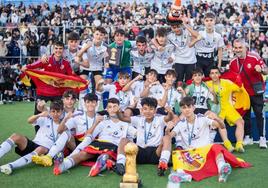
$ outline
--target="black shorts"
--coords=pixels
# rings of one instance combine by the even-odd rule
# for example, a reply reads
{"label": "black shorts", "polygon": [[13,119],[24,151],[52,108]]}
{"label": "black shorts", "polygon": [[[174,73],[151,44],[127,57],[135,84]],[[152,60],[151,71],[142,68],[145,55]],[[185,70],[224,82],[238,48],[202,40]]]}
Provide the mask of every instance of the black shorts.
{"label": "black shorts", "polygon": [[88,146],[93,146],[93,147],[98,149],[99,150],[107,150],[112,151],[117,153],[117,148],[119,147],[111,143],[106,142],[94,141]]}
{"label": "black shorts", "polygon": [[0,92],[4,92],[5,90],[5,83],[0,83]]}
{"label": "black shorts", "polygon": [[136,160],[138,164],[158,164],[159,162],[160,156],[157,156],[156,152],[157,148],[158,147],[148,147],[144,148],[138,147],[139,148]]}
{"label": "black shorts", "polygon": [[88,76],[90,72],[91,72],[91,73],[94,79],[95,74],[96,75],[101,75],[102,76],[103,75],[103,71],[93,71],[83,70],[82,73],[81,71],[79,75],[87,75]]}
{"label": "black shorts", "polygon": [[9,91],[13,91],[13,85],[15,84],[8,82],[6,82],[5,85],[5,90]]}
{"label": "black shorts", "polygon": [[194,112],[196,114],[198,114],[199,113],[204,115],[208,110],[209,109],[197,108],[196,108]]}
{"label": "black shorts", "polygon": [[31,140],[30,141],[27,137],[27,144],[25,149],[24,150],[20,150],[17,146],[15,149],[15,151],[18,155],[23,156],[24,156],[30,153],[40,146],[41,145],[39,145],[35,143]]}

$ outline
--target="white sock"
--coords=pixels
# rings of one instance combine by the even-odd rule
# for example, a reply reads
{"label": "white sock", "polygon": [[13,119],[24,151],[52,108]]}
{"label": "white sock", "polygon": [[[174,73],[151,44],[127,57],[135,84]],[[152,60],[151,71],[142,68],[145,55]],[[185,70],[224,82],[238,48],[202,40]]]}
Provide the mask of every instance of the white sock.
{"label": "white sock", "polygon": [[221,169],[224,164],[226,163],[224,158],[222,154],[219,154],[216,159],[216,163],[218,168],[218,172],[220,172]]}
{"label": "white sock", "polygon": [[117,161],[115,162],[125,165],[126,161],[126,156],[122,154],[118,154],[117,157]]}
{"label": "white sock", "polygon": [[50,149],[48,154],[46,155],[48,155],[53,158],[54,158],[55,155],[63,150],[66,144],[69,139],[69,133],[68,135],[67,131],[66,131],[62,133],[58,138],[54,144]]}
{"label": "white sock", "polygon": [[0,146],[0,158],[4,156],[4,155],[10,151],[15,144],[13,140],[9,138],[3,142]]}
{"label": "white sock", "polygon": [[74,166],[75,166],[75,164],[74,160],[70,157],[66,158],[65,157],[64,162],[58,167],[61,169],[61,173],[62,172],[66,171]]}
{"label": "white sock", "polygon": [[69,156],[73,156],[73,155],[78,153],[82,150],[86,148],[92,141],[92,136],[91,135],[87,135],[84,139],[75,149]]}
{"label": "white sock", "polygon": [[167,150],[163,150],[161,153],[161,155],[159,161],[164,161],[168,163],[170,158],[171,152]]}
{"label": "white sock", "polygon": [[10,165],[12,169],[21,168],[19,167],[25,166],[31,163],[32,161],[32,157],[33,155],[37,155],[37,153],[33,151],[33,152],[30,153],[22,157],[11,163],[8,164]]}

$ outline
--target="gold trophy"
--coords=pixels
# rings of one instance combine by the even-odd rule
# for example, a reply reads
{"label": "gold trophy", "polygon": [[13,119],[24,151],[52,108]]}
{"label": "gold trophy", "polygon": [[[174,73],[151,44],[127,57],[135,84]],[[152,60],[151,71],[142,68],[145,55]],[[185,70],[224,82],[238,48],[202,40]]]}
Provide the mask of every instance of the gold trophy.
{"label": "gold trophy", "polygon": [[138,174],[136,168],[136,157],[138,152],[138,148],[136,144],[130,142],[130,143],[127,144],[124,149],[125,149],[126,159],[126,171],[124,175],[122,181],[124,181],[120,183],[120,188],[136,188],[140,187],[141,183],[139,179]]}
{"label": "gold trophy", "polygon": [[120,62],[120,59],[121,49],[113,48],[108,48],[108,51],[107,62],[110,64],[119,66]]}

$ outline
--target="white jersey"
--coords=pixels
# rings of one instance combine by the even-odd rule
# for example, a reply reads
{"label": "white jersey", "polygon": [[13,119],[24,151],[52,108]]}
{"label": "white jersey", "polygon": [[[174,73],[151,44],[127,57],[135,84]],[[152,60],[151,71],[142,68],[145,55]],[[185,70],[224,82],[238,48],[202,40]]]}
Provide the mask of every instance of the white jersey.
{"label": "white jersey", "polygon": [[[104,59],[107,55],[107,47],[103,45],[97,47],[97,46],[94,45],[88,49],[83,55],[83,60],[87,60],[88,61],[90,65],[89,68],[84,68],[84,67],[81,69],[92,71],[102,71],[103,69],[103,61]],[[83,46],[84,46],[87,44],[85,43]]]}
{"label": "white jersey", "polygon": [[140,97],[140,95],[142,92],[144,88],[144,81],[135,81],[131,86],[131,90],[134,96],[139,97]]}
{"label": "white jersey", "polygon": [[131,119],[131,125],[137,129],[137,137],[136,144],[141,147],[143,148],[150,147],[158,147],[161,143],[161,141],[164,135],[164,127],[166,126],[164,121],[164,117],[166,116],[159,115],[155,115],[153,121],[150,123],[149,123],[145,121],[145,117],[141,116],[132,116]]}
{"label": "white jersey", "polygon": [[98,140],[108,142],[118,146],[119,143],[122,138],[135,138],[137,133],[136,129],[128,124],[128,123],[120,121],[116,123],[114,122],[110,119],[106,120],[104,120],[97,125],[92,134],[93,138],[96,138],[98,135]]}
{"label": "white jersey", "polygon": [[[164,48],[164,50],[163,51],[155,50],[154,52],[154,56],[152,60],[151,67],[151,69],[155,69],[158,73],[159,74],[165,74],[167,70],[172,69],[173,63],[174,65],[174,61],[175,53],[174,55],[175,46],[172,44],[167,44]],[[171,63],[168,62],[169,57],[170,58],[173,58],[173,62]]]}
{"label": "white jersey", "polygon": [[39,117],[34,123],[34,125],[36,125],[40,126],[40,128],[37,132],[34,139],[33,138],[33,142],[48,149],[50,149],[52,146],[56,141],[58,137],[58,133],[57,131],[59,124],[56,124],[50,116],[46,117]]}
{"label": "white jersey", "polygon": [[133,61],[133,67],[132,71],[133,71],[140,74],[145,75],[145,67],[150,67],[152,58],[153,58],[154,54],[152,53],[146,53],[143,55],[139,54],[139,53],[137,49],[132,49],[130,52],[132,63]]}
{"label": "white jersey", "polygon": [[178,103],[181,101],[182,95],[173,87],[168,90],[167,101],[165,106],[168,106],[173,108],[174,107],[175,107],[176,100]]}
{"label": "white jersey", "polygon": [[158,85],[154,85],[149,89],[149,93],[148,97],[152,97],[158,100],[163,98],[164,93],[164,89],[162,85],[160,84],[156,84]]}
{"label": "white jersey", "polygon": [[70,65],[73,71],[76,72],[79,70],[79,64],[75,63],[75,61],[74,61],[76,56],[78,52],[81,48],[79,45],[77,49],[75,52],[71,52],[69,49],[65,49],[63,54],[63,58],[67,59],[70,63]]}
{"label": "white jersey", "polygon": [[196,86],[193,84],[192,84],[186,88],[190,89],[189,90],[189,96],[191,96],[194,100],[195,104],[195,108],[208,109],[208,100],[214,101],[214,97],[207,87],[206,87],[202,85]]}
{"label": "white jersey", "polygon": [[202,39],[195,44],[196,52],[197,56],[201,57],[202,58],[209,59],[213,59],[214,57],[214,51],[224,46],[224,42],[223,39],[219,33],[215,32],[211,33],[207,33],[206,31],[199,31],[199,33],[202,37]]}
{"label": "white jersey", "polygon": [[185,29],[184,28],[182,29],[182,33],[181,35],[177,35],[173,32],[168,35],[167,37],[170,42],[170,43],[174,44],[176,48],[175,51],[175,58],[174,63],[185,64],[195,64],[197,60],[196,59],[195,52],[195,48],[193,47],[189,48],[189,44],[191,41],[191,36],[189,32]]}
{"label": "white jersey", "polygon": [[74,135],[80,135],[84,134],[87,130],[91,128],[95,122],[96,118],[96,114],[94,117],[88,117],[86,112],[82,112],[80,113],[75,115],[66,122],[65,124],[68,130],[70,130],[72,133],[74,129]]}
{"label": "white jersey", "polygon": [[186,121],[186,119],[180,120],[176,126],[175,126],[173,130],[179,138],[175,140],[180,140],[179,145],[176,144],[176,146],[180,146],[184,149],[195,148],[205,146],[211,143],[210,138],[210,127],[213,128],[212,126],[213,120],[208,118],[201,114],[197,114],[196,116],[195,114],[195,120],[194,124],[191,124]]}
{"label": "white jersey", "polygon": [[131,91],[125,91],[127,92],[119,91],[115,94],[111,94],[110,93],[109,98],[117,98],[119,100],[120,104],[120,109],[123,110],[124,110],[129,106],[134,104],[134,97]]}

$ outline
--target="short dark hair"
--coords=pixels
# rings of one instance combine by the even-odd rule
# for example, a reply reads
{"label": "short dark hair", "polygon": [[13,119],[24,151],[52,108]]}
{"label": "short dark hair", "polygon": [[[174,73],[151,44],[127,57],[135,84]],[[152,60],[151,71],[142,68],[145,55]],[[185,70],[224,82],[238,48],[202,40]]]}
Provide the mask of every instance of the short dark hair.
{"label": "short dark hair", "polygon": [[98,27],[97,28],[96,26],[95,31],[99,31],[101,33],[105,35],[106,33],[107,35],[107,32],[105,28],[100,26]]}
{"label": "short dark hair", "polygon": [[64,43],[62,41],[58,41],[58,40],[54,42],[54,45],[57,46],[64,47]]}
{"label": "short dark hair", "polygon": [[151,97],[146,97],[141,100],[141,104],[142,106],[146,105],[150,107],[157,108],[157,106],[158,104],[156,99]]}
{"label": "short dark hair", "polygon": [[197,68],[193,69],[192,73],[192,77],[195,73],[196,74],[200,73],[202,76],[204,74],[202,69],[199,67],[195,67]]}
{"label": "short dark hair", "polygon": [[68,41],[71,40],[76,40],[74,41],[80,40],[80,37],[78,33],[74,32],[70,32],[68,35]]}
{"label": "short dark hair", "polygon": [[147,41],[145,37],[143,36],[138,36],[136,39],[136,43],[139,43],[137,42],[142,43],[146,43]]}
{"label": "short dark hair", "polygon": [[204,17],[204,19],[209,18],[215,19],[216,17],[214,13],[212,12],[207,12]]}
{"label": "short dark hair", "polygon": [[114,35],[119,34],[125,36],[125,31],[122,29],[116,29],[115,33],[114,34]]}
{"label": "short dark hair", "polygon": [[219,67],[214,65],[214,66],[211,67],[209,71],[210,74],[212,72],[210,71],[216,69],[220,72],[218,73],[221,73]]}
{"label": "short dark hair", "polygon": [[98,96],[96,94],[92,93],[88,93],[84,96],[84,100],[85,102],[88,101],[96,101],[97,103],[98,99]]}
{"label": "short dark hair", "polygon": [[67,90],[64,92],[62,97],[65,98],[71,97],[75,99],[77,99],[77,94],[74,90],[68,89],[70,90]]}
{"label": "short dark hair", "polygon": [[151,73],[155,75],[156,75],[156,78],[158,76],[158,72],[154,69],[150,69],[147,74]]}
{"label": "short dark hair", "polygon": [[167,36],[167,32],[166,28],[162,27],[161,27],[157,29],[156,32],[156,36],[162,37],[166,37]]}
{"label": "short dark hair", "polygon": [[64,107],[63,105],[63,101],[61,100],[54,100],[56,101],[52,101],[50,104],[50,110],[63,111]]}
{"label": "short dark hair", "polygon": [[173,69],[168,69],[165,74],[165,76],[170,75],[171,75],[176,78],[177,76],[176,71]]}
{"label": "short dark hair", "polygon": [[128,72],[119,72],[117,76],[118,78],[123,77],[130,78],[130,76]]}
{"label": "short dark hair", "polygon": [[180,107],[185,106],[190,106],[195,104],[193,98],[188,96],[183,98],[182,98],[179,104]]}
{"label": "short dark hair", "polygon": [[111,99],[108,99],[107,103],[110,103],[119,105],[120,103],[118,99],[114,98],[109,98]]}

